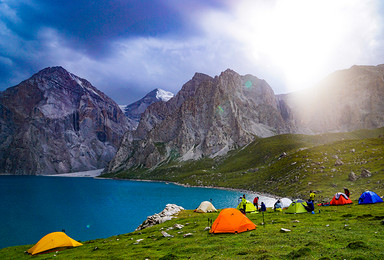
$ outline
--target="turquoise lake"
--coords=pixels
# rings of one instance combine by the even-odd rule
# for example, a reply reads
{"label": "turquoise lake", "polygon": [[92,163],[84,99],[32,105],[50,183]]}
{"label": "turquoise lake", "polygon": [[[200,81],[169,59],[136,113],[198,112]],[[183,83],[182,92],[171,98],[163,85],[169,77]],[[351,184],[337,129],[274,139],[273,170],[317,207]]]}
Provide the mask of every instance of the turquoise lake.
{"label": "turquoise lake", "polygon": [[[159,182],[149,182],[69,177],[17,176],[0,176],[0,214],[1,218],[0,225],[0,248],[17,245],[34,244],[45,235],[51,232],[65,230],[66,234],[76,240],[84,241],[99,238],[105,238],[110,236],[132,232],[150,215],[161,212],[168,203],[176,204],[187,209],[194,209],[199,206],[200,202],[211,199],[214,206],[218,208],[236,207],[241,192],[216,189],[187,187]],[[260,196],[261,201],[271,204],[273,199]],[[248,195],[247,199],[252,201],[255,195]]]}

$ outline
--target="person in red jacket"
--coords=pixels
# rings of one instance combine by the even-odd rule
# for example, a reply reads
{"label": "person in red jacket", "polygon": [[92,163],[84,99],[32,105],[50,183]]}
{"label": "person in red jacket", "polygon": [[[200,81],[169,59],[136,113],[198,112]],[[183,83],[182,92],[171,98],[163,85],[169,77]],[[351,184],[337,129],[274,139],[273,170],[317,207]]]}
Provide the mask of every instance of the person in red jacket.
{"label": "person in red jacket", "polygon": [[258,211],[258,204],[259,198],[260,197],[256,196],[253,201],[254,206],[257,208]]}

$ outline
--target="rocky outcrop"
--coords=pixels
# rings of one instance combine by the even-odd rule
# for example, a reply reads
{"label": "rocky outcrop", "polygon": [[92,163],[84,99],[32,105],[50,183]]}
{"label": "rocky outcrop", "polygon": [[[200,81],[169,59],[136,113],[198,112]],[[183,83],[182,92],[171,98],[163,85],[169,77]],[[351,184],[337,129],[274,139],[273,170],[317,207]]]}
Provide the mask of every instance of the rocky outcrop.
{"label": "rocky outcrop", "polygon": [[362,169],[360,177],[361,176],[363,178],[367,178],[372,176],[372,174],[369,170],[365,169]]}
{"label": "rocky outcrop", "polygon": [[173,218],[175,218],[172,216],[176,214],[180,211],[185,209],[184,208],[175,204],[167,204],[164,210],[161,212],[148,217],[147,218],[135,231],[141,230],[145,228],[160,224],[164,222]]}
{"label": "rocky outcrop", "polygon": [[102,168],[113,158],[123,135],[128,126],[127,120],[115,102],[94,87],[87,81],[68,72],[61,67],[53,67],[44,69],[27,80],[0,93],[0,172],[15,174],[50,174],[90,170]]}
{"label": "rocky outcrop", "polygon": [[167,102],[158,102],[149,106],[142,116],[137,129],[125,134],[121,145],[116,155],[109,165],[108,171],[116,171],[138,165],[142,165],[148,168],[170,158],[178,158],[182,160],[197,159],[206,156],[213,157],[226,154],[229,150],[246,145],[257,136],[266,137],[291,131],[289,125],[284,120],[280,113],[277,101],[272,89],[265,81],[250,75],[242,76],[231,70],[227,70],[214,78],[197,72],[194,77],[184,85],[178,94]]}
{"label": "rocky outcrop", "polygon": [[358,178],[358,176],[352,171],[351,171],[348,176],[348,180],[352,181],[356,181]]}
{"label": "rocky outcrop", "polygon": [[130,123],[130,130],[135,130],[137,127],[139,123],[142,114],[146,109],[149,106],[154,103],[161,101],[165,102],[172,98],[175,95],[172,93],[158,88],[150,92],[141,99],[129,105],[122,107],[122,109],[124,113],[128,119]]}

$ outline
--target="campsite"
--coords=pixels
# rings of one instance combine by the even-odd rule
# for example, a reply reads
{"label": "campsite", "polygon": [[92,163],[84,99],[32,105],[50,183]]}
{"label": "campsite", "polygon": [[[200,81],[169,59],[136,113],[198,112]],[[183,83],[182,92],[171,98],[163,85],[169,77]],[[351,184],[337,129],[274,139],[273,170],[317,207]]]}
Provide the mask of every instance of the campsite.
{"label": "campsite", "polygon": [[[292,259],[301,257],[303,259],[383,259],[382,243],[384,239],[384,203],[358,205],[358,200],[353,200],[353,204],[338,206],[315,206],[315,214],[306,213],[300,214],[288,214],[284,212],[275,212],[269,208],[265,214],[265,225],[262,225],[262,214],[245,214],[256,225],[256,229],[236,234],[210,234],[206,228],[209,224],[209,219],[215,220],[223,209],[213,213],[196,213],[191,210],[182,211],[173,219],[152,227],[126,234],[106,238],[80,242],[84,245],[75,248],[33,256],[34,259],[101,259],[105,258],[114,259],[182,259],[188,258],[199,259],[237,259]],[[33,245],[26,245],[0,249],[0,259],[31,259],[32,256],[24,253]],[[164,237],[160,231],[166,231],[172,237]],[[177,224],[184,225],[182,229],[176,228]],[[282,228],[290,230],[289,232],[281,232]]]}

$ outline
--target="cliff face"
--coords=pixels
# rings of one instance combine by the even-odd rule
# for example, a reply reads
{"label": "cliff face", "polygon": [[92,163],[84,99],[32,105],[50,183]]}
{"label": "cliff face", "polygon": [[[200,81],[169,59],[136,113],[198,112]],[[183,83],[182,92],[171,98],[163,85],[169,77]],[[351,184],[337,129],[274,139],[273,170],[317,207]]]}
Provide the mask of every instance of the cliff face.
{"label": "cliff face", "polygon": [[18,85],[8,89],[0,94],[0,172],[16,174],[51,174],[95,169],[104,167],[114,156],[122,137],[128,126],[127,120],[115,102],[94,87],[87,81],[76,76],[59,67],[46,68]]}
{"label": "cliff face", "polygon": [[317,133],[350,131],[360,129],[365,129],[376,128],[384,126],[384,65],[377,66],[354,66],[347,70],[338,71],[332,74],[321,82],[316,88],[304,91],[278,96],[279,102],[286,119],[296,128],[294,132],[312,134]]}
{"label": "cliff face", "polygon": [[158,102],[150,106],[142,115],[141,120],[137,129],[126,134],[116,155],[109,165],[108,170],[113,171],[129,168],[136,165],[142,165],[146,167],[151,167],[172,156],[181,157],[182,160],[197,159],[207,155],[213,157],[224,154],[230,150],[247,144],[257,136],[264,137],[289,132],[289,128],[280,114],[277,101],[271,88],[265,81],[250,75],[242,76],[231,70],[227,70],[215,78],[202,74],[197,74],[188,82],[182,88],[178,94],[167,102]]}

